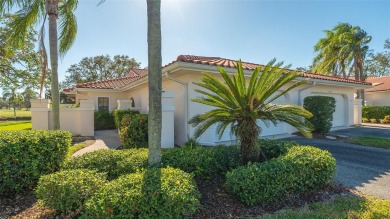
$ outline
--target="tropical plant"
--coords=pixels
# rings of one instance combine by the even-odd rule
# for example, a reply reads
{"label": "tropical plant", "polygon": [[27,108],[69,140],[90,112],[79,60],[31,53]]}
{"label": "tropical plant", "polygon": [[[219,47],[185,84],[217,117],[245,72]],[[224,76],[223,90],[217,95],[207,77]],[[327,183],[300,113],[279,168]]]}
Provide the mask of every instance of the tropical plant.
{"label": "tropical plant", "polygon": [[8,106],[10,107],[12,106],[13,108],[15,118],[16,116],[16,110],[17,96],[17,92],[16,94],[17,87],[10,87],[10,88],[3,91],[3,100],[8,101]]}
{"label": "tropical plant", "polygon": [[[205,95],[192,100],[196,102],[214,107],[215,108],[203,114],[194,116],[189,122],[197,127],[194,134],[196,138],[206,131],[212,125],[217,125],[217,133],[221,137],[227,127],[230,126],[231,132],[237,136],[240,141],[240,147],[243,164],[252,161],[257,161],[261,152],[258,142],[258,138],[261,132],[261,128],[257,124],[257,120],[270,121],[275,125],[279,122],[285,122],[291,125],[307,137],[311,137],[311,129],[306,120],[312,116],[310,112],[299,106],[290,104],[277,104],[272,102],[307,81],[303,80],[289,85],[299,74],[295,72],[286,72],[286,67],[282,68],[283,63],[279,63],[275,64],[276,60],[272,60],[264,67],[256,67],[250,76],[249,83],[247,83],[241,61],[237,62],[237,72],[231,76],[222,68],[218,66],[218,70],[224,81],[221,81],[209,73],[205,73],[200,83],[193,83],[204,89],[196,89],[197,93]],[[283,86],[284,90],[279,92]]]}
{"label": "tropical plant", "polygon": [[161,43],[161,18],[160,14],[161,6],[161,0],[147,0],[148,34],[147,32],[148,44],[148,68],[149,72],[148,77],[149,101],[148,135],[149,143],[149,153],[148,155],[149,165],[153,166],[160,165],[161,161],[161,130],[162,126],[161,124],[162,120],[161,113],[162,107],[161,103],[162,87],[162,71],[161,66],[162,66]]}
{"label": "tropical plant", "polygon": [[[369,50],[368,44],[371,40],[371,36],[368,36],[367,33],[358,26],[353,26],[347,23],[340,23],[331,30],[325,30],[326,37],[320,39],[314,47],[314,51],[318,53],[313,62],[313,71],[323,74],[330,74],[336,76],[342,75],[342,77],[347,78],[354,74],[355,80],[365,80],[364,67],[364,61]],[[361,99],[364,95],[361,90],[356,98]]]}
{"label": "tropical plant", "polygon": [[[48,18],[49,24],[49,38],[50,52],[51,74],[51,91],[52,103],[53,129],[60,129],[59,116],[59,103],[60,99],[58,77],[58,53],[62,56],[69,50],[75,39],[77,31],[77,24],[75,15],[73,13],[77,6],[78,0],[8,0],[2,0],[0,3],[0,14],[7,13],[12,10],[19,9],[15,16],[15,18],[10,24],[12,31],[7,42],[16,47],[23,46],[25,39],[29,33],[29,29],[37,24],[42,24],[39,32],[40,50],[42,70],[41,92],[47,71],[47,56],[44,41],[46,18]],[[57,19],[60,19],[59,31],[60,33],[58,37],[57,30]]]}

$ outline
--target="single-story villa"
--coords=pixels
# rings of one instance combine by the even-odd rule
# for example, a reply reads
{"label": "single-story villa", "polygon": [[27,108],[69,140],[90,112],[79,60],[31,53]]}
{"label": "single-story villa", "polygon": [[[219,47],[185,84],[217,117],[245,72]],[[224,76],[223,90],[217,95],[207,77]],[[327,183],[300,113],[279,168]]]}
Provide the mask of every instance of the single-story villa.
{"label": "single-story villa", "polygon": [[[188,55],[179,55],[176,60],[162,67],[163,76],[162,87],[165,92],[174,93],[174,104],[175,108],[174,117],[174,141],[176,145],[183,145],[187,139],[193,136],[195,128],[188,124],[189,119],[196,115],[210,110],[210,107],[193,102],[190,100],[200,95],[194,91],[198,87],[192,82],[199,82],[202,77],[202,72],[214,73],[216,77],[220,77],[217,70],[217,66],[223,67],[227,72],[232,73],[236,72],[236,61],[224,58],[216,57],[208,57]],[[305,97],[314,95],[333,96],[336,100],[336,110],[333,117],[333,129],[345,128],[354,124],[354,94],[357,89],[363,89],[372,87],[371,83],[323,75],[316,74],[308,72],[302,72],[296,80],[310,79],[308,83],[296,88],[274,102],[281,103],[290,103],[302,106]],[[76,102],[83,99],[94,100],[96,109],[112,111],[117,108],[117,101],[133,99],[136,107],[141,109],[141,112],[148,113],[148,73],[146,69],[132,69],[127,77],[107,80],[90,82],[79,84],[71,88],[64,89],[64,93],[73,94],[76,98]],[[228,128],[220,140],[216,134],[215,127],[210,127],[198,140],[201,144],[212,145],[235,141],[235,137],[230,135]],[[276,126],[260,123],[258,124],[263,128],[261,136],[276,137],[282,135],[287,135],[295,132],[296,130],[290,126],[284,123],[280,123]],[[247,62],[243,62],[243,67],[248,76],[257,67],[262,65]]]}
{"label": "single-story villa", "polygon": [[390,76],[387,76],[383,77],[368,77],[366,81],[371,83],[376,86],[374,87],[365,89],[365,97],[366,105],[381,106],[390,106]]}

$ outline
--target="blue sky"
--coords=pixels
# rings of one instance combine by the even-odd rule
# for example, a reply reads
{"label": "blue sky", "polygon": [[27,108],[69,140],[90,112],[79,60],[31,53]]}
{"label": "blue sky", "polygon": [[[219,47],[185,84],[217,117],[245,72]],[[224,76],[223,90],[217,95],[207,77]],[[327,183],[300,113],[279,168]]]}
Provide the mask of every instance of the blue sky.
{"label": "blue sky", "polygon": [[[360,0],[355,1],[349,0],[338,1],[296,0],[273,1],[253,0],[162,0],[162,49],[163,65],[173,61],[179,54],[186,54],[206,56],[216,56],[264,64],[273,58],[296,67],[310,65],[314,56],[313,49],[314,44],[324,35],[323,30],[330,29],[340,22],[347,22],[355,26],[359,26],[373,37],[369,47],[375,51],[382,51],[385,39],[390,38],[390,1]],[[128,55],[141,62],[143,67],[147,66],[147,37],[146,0],[107,0],[101,5],[97,7],[98,0],[80,0],[76,13],[79,28],[77,38],[72,48],[60,62],[59,67],[60,80],[64,79],[64,74],[70,65],[77,63],[84,57],[107,54],[112,56],[118,54]]]}

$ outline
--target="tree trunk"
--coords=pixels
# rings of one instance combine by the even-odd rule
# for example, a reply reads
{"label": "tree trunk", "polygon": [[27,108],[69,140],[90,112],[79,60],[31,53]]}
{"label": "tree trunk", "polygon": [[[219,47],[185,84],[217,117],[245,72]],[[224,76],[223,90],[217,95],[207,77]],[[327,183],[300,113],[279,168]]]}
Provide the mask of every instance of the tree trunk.
{"label": "tree trunk", "polygon": [[58,7],[58,0],[46,0],[46,11],[48,15],[49,19],[49,37],[50,53],[51,75],[51,84],[52,118],[52,127],[49,128],[55,130],[60,130],[60,117],[59,113],[60,97],[59,93],[58,74],[58,40],[57,29]]}
{"label": "tree trunk", "polygon": [[147,37],[148,41],[148,77],[149,99],[149,107],[148,130],[149,149],[148,160],[150,166],[159,166],[161,162],[161,129],[162,113],[161,115],[162,108],[161,104],[162,86],[162,71],[161,42],[161,25],[160,16],[161,0],[147,0],[148,31]]}
{"label": "tree trunk", "polygon": [[248,162],[257,162],[259,159],[259,153],[260,151],[258,145],[259,128],[256,123],[256,121],[251,120],[253,119],[249,119],[247,120],[242,122],[239,126],[237,132],[238,136],[240,140],[240,150],[242,158],[242,162],[245,166]]}

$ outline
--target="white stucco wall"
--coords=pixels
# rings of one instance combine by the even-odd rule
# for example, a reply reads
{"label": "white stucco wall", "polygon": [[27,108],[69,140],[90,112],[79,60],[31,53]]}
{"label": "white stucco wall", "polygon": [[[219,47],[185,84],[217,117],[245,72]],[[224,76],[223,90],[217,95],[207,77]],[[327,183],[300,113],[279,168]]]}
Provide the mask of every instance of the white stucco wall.
{"label": "white stucco wall", "polygon": [[123,92],[114,92],[111,90],[107,90],[105,91],[97,91],[92,92],[86,91],[79,91],[76,95],[76,103],[79,103],[79,100],[87,99],[96,101],[95,102],[95,109],[98,110],[98,97],[108,97],[109,99],[109,111],[111,112],[117,108],[117,100],[128,99],[129,99],[128,94]]}
{"label": "white stucco wall", "polygon": [[384,91],[382,92],[365,92],[365,98],[367,105],[382,106],[390,106],[390,91]]}

